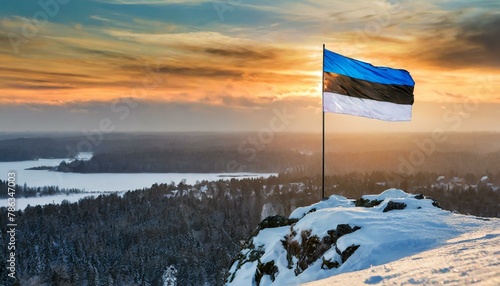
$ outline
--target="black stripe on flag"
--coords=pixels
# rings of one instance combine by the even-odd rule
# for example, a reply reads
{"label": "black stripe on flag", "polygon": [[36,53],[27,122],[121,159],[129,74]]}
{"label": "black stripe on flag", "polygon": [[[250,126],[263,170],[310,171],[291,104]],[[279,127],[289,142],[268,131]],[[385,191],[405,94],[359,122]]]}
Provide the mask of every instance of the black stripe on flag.
{"label": "black stripe on flag", "polygon": [[414,86],[391,84],[382,84],[354,78],[329,72],[324,72],[324,92],[330,92],[354,97],[374,100],[394,103],[399,104],[412,105],[414,102],[413,92],[414,90]]}

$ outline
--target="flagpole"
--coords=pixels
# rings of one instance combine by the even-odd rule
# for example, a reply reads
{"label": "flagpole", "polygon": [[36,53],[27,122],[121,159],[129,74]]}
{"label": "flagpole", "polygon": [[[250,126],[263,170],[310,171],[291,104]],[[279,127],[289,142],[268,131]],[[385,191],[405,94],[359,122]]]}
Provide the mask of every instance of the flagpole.
{"label": "flagpole", "polygon": [[325,48],[325,44],[323,44],[322,69],[322,80],[321,84],[322,96],[322,199],[326,198],[325,197],[325,121],[324,100],[324,66]]}

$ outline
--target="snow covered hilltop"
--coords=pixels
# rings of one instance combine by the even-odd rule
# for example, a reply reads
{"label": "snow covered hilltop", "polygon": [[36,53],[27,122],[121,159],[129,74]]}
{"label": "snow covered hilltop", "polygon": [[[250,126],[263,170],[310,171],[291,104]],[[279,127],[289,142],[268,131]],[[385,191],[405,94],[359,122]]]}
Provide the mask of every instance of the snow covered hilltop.
{"label": "snow covered hilltop", "polygon": [[[356,201],[334,195],[325,200],[307,207],[297,208],[288,218],[277,216],[269,217],[260,223],[254,235],[246,243],[230,269],[226,285],[296,285],[321,279],[348,272],[360,270],[387,263],[428,250],[445,245],[448,240],[484,227],[498,234],[490,234],[494,237],[499,236],[500,219],[488,219],[456,214],[442,210],[436,201],[421,195],[408,194],[401,190],[389,189],[378,195],[366,195]],[[348,284],[362,284],[367,281],[352,281]],[[375,284],[381,281],[376,279],[367,284]]]}

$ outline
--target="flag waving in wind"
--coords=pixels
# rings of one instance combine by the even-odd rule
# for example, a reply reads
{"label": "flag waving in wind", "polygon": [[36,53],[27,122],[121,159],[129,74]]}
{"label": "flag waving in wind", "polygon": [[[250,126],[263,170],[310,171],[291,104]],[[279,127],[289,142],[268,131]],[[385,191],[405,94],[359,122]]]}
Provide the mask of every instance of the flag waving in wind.
{"label": "flag waving in wind", "polygon": [[413,99],[414,82],[408,71],[399,69],[395,69],[384,67],[377,67],[370,64],[343,56],[325,49],[324,51],[323,68],[324,77],[323,88],[323,111],[353,115],[389,121],[407,121],[411,120]]}

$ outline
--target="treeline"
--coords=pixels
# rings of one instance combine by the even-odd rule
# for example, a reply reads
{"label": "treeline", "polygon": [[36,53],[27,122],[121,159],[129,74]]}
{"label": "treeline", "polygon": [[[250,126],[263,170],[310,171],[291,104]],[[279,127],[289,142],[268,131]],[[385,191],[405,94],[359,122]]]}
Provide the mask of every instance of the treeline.
{"label": "treeline", "polygon": [[[214,149],[222,150],[238,150],[239,144],[244,144],[246,150],[250,148],[256,151],[261,151],[263,147],[268,148],[283,148],[289,150],[304,144],[310,145],[309,135],[300,136],[287,134],[273,138],[272,142],[263,143],[256,139],[256,134],[250,133],[210,133],[196,132],[184,133],[180,132],[162,133],[114,133],[106,134],[89,132],[84,134],[66,133],[40,134],[20,134],[18,139],[13,135],[0,137],[0,162],[31,160],[42,158],[72,158],[79,152],[106,153],[126,152],[130,150],[144,150],[158,148],[164,150],[199,151]],[[252,145],[247,141],[252,137]],[[285,147],[284,142],[290,144]],[[318,136],[314,134],[313,138]]]}
{"label": "treeline", "polygon": [[[59,171],[91,173],[114,172],[118,173],[159,172],[297,172],[310,176],[321,172],[321,134],[302,133],[279,133],[264,141],[255,133],[114,133],[112,134],[63,135],[54,134],[43,137],[8,139],[0,140],[0,162],[38,159],[39,158],[66,158],[76,156],[78,152],[93,152],[94,156],[90,161],[77,161],[39,169],[49,169],[56,166]],[[431,134],[327,134],[326,149],[326,174],[346,174],[352,172],[371,172],[376,171],[403,172],[410,174],[429,171],[443,173],[451,171],[479,174],[498,171],[500,159],[500,133],[453,133],[445,134],[445,142],[433,142]]]}
{"label": "treeline", "polygon": [[[17,185],[14,186],[15,194],[15,198],[31,197],[48,196],[52,195],[69,194],[82,193],[82,191],[78,189],[74,188],[69,189],[63,188],[62,189],[57,186],[30,187],[25,184],[23,186]],[[0,180],[0,198],[8,198],[8,182]]]}
{"label": "treeline", "polygon": [[68,152],[65,148],[66,140],[63,140],[51,138],[19,138],[13,139],[0,140],[0,162],[22,161],[27,160],[35,160],[41,158],[67,158]]}
{"label": "treeline", "polygon": [[[321,152],[321,133],[277,133],[267,138],[262,138],[256,133],[204,133],[200,132],[180,133],[117,133],[103,134],[89,132],[77,134],[73,133],[33,134],[30,138],[29,134],[19,134],[20,138],[0,136],[0,161],[25,160],[31,160],[39,158],[66,158],[74,156],[77,152],[110,153],[158,149],[171,151],[194,152],[216,150],[234,151],[240,153],[246,160],[254,154],[258,155],[264,151],[277,151],[284,150],[310,154]],[[326,152],[334,154],[343,153],[348,154],[377,152],[381,151],[399,153],[423,152],[426,157],[433,157],[429,153],[449,152],[479,154],[495,153],[500,151],[500,133],[448,133],[443,135],[444,141],[435,142],[431,133],[351,134],[333,134],[326,134]]]}
{"label": "treeline", "polygon": [[301,170],[309,165],[310,157],[296,152],[287,150],[279,151],[264,151],[258,155],[252,156],[239,153],[237,150],[207,150],[203,151],[167,150],[156,148],[155,149],[137,150],[131,150],[119,152],[105,153],[101,153],[94,155],[89,161],[77,160],[68,163],[63,161],[55,170],[63,172],[96,173],[161,173],[165,172],[198,173],[237,172],[284,172],[288,170],[292,170],[296,171]]}
{"label": "treeline", "polygon": [[[147,149],[128,150],[95,154],[89,161],[76,160],[71,162],[62,162],[55,170],[63,172],[94,173],[146,173],[179,172],[183,173],[226,172],[292,172],[310,176],[321,172],[321,153],[308,154],[291,150],[264,150],[254,155],[248,154],[243,154],[236,149],[181,150],[167,150],[159,148]],[[453,171],[463,174],[470,173],[477,175],[499,171],[500,152],[480,154],[471,152],[435,152],[430,156],[425,156],[417,162],[411,152],[403,151],[373,151],[369,152],[350,152],[328,153],[325,156],[327,174],[345,174],[353,172],[367,173],[379,171],[394,172],[402,172],[408,174],[415,174],[419,172],[428,172],[447,173]]]}

